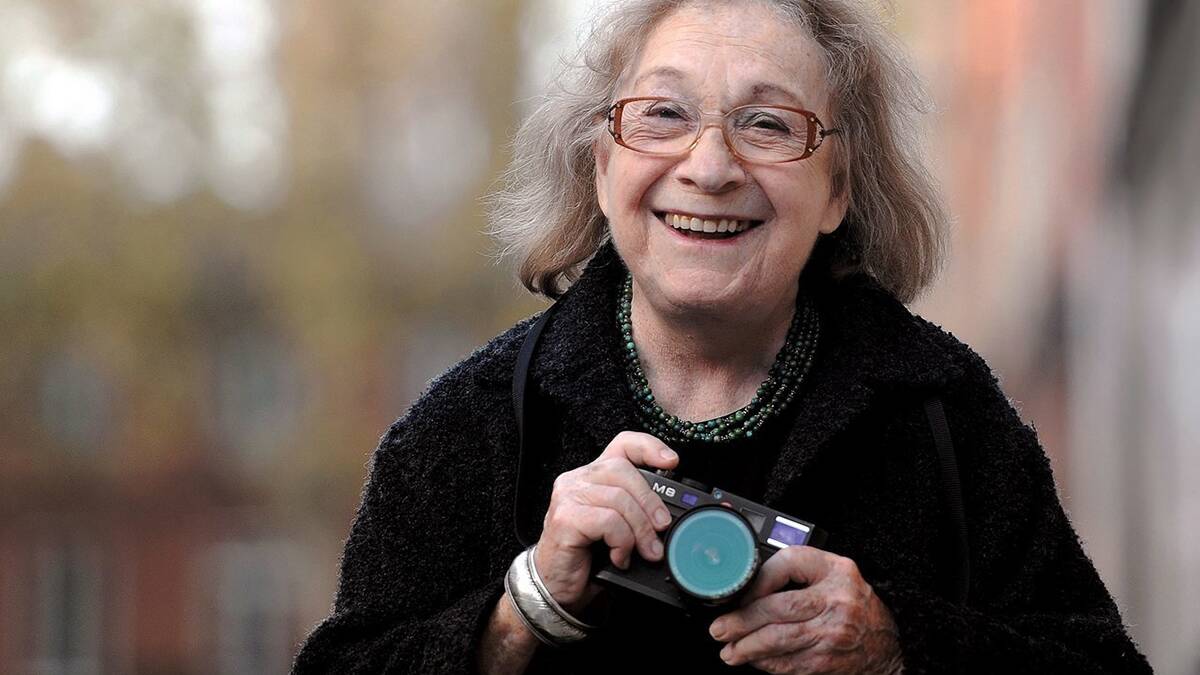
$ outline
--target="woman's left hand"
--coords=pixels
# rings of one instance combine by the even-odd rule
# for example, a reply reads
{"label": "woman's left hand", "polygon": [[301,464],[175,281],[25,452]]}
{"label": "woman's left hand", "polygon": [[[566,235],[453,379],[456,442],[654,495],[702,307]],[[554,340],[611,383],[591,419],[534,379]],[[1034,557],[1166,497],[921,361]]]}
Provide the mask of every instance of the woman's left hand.
{"label": "woman's left hand", "polygon": [[[890,612],[861,576],[855,563],[850,559],[806,546],[792,546],[777,552],[762,567],[742,603],[742,608],[718,618],[709,629],[713,637],[727,643],[720,656],[730,665],[747,663],[769,673],[899,673],[902,665],[897,629]],[[804,588],[781,591],[790,581],[801,584]]]}

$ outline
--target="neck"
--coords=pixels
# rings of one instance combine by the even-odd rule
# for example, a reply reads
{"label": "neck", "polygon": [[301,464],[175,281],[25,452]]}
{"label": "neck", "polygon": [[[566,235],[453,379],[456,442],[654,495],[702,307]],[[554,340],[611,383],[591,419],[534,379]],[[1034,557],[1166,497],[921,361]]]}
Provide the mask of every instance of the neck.
{"label": "neck", "polygon": [[683,419],[698,421],[725,415],[746,405],[766,377],[777,355],[783,346],[795,311],[796,289],[773,304],[750,303],[733,311],[691,312],[662,307],[642,291],[634,280],[631,314],[635,342],[642,368],[658,403],[664,410]]}

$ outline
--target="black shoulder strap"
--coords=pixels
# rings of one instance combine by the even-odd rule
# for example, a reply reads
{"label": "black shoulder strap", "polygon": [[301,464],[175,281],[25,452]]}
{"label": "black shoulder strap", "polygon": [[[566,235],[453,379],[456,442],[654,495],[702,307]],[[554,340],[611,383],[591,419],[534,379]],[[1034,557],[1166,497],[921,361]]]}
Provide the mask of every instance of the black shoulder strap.
{"label": "black shoulder strap", "polygon": [[517,539],[522,546],[529,547],[536,541],[537,535],[531,536],[522,530],[522,523],[527,521],[525,512],[528,500],[523,498],[530,490],[533,471],[529,468],[534,462],[527,457],[527,436],[529,408],[526,393],[531,362],[540,336],[556,305],[552,305],[546,309],[529,330],[518,355],[513,377],[513,402],[515,410],[518,438],[518,459],[517,474],[514,495],[514,526]]}
{"label": "black shoulder strap", "polygon": [[925,401],[925,409],[941,461],[941,482],[955,536],[955,549],[959,562],[954,586],[955,598],[960,604],[965,605],[968,597],[970,573],[970,561],[966,522],[956,458],[947,421],[941,399],[935,396]]}

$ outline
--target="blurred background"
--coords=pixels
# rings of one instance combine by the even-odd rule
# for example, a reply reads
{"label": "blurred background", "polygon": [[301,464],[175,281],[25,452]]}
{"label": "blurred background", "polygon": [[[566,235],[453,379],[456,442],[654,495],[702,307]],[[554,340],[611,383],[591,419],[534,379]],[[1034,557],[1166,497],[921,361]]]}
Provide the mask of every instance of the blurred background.
{"label": "blurred background", "polygon": [[[596,4],[589,0],[493,0],[474,2],[256,0],[0,0],[0,673],[284,673],[302,637],[330,610],[341,552],[377,438],[434,375],[542,304],[520,291],[509,268],[494,264],[481,201],[508,158],[507,140]],[[1200,452],[1200,57],[1200,3],[1183,0],[898,0],[887,12],[930,87],[929,151],[956,220],[953,257],[938,284],[913,307],[982,352],[1052,458],[1063,501],[1139,643],[1160,673],[1200,673]]]}

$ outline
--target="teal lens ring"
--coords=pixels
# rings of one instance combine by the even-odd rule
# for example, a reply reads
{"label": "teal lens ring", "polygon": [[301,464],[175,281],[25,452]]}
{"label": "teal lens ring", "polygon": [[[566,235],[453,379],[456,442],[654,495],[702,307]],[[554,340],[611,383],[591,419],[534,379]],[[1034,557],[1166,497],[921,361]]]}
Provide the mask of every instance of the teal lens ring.
{"label": "teal lens ring", "polygon": [[757,568],[758,556],[756,541],[750,526],[743,517],[730,509],[713,505],[691,510],[680,518],[672,528],[667,540],[666,557],[671,576],[680,589],[689,595],[706,602],[717,602],[733,596],[750,582]]}

